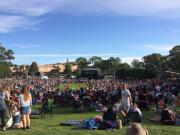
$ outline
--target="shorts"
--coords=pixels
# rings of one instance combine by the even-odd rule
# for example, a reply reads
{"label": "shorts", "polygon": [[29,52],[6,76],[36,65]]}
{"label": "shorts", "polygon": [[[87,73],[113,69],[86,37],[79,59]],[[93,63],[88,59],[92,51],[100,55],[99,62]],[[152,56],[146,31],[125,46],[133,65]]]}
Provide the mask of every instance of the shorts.
{"label": "shorts", "polygon": [[130,104],[126,103],[122,103],[121,107],[124,111],[128,112],[130,108]]}
{"label": "shorts", "polygon": [[25,114],[29,114],[30,112],[30,106],[21,106],[20,110],[22,115]]}
{"label": "shorts", "polygon": [[18,116],[14,116],[13,119],[13,125],[14,125],[20,122],[20,115],[16,115]]}

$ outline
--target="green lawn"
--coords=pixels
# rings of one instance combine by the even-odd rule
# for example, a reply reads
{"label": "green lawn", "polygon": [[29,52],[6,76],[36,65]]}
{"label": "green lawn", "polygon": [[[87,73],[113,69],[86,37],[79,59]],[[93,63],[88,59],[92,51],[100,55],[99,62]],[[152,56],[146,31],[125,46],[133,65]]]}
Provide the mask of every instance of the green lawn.
{"label": "green lawn", "polygon": [[87,84],[83,83],[78,83],[80,84],[74,83],[63,83],[61,84],[60,84],[58,88],[61,90],[62,90],[66,87],[65,86],[67,87],[67,85],[69,89],[73,89],[78,90],[82,87],[82,88],[86,88],[87,86]]}
{"label": "green lawn", "polygon": [[[25,130],[20,130],[22,129],[16,130],[12,129],[5,132],[0,131],[0,134],[3,135],[121,135],[119,134],[124,135],[127,127],[123,127],[123,129],[119,130],[92,130],[79,129],[72,127],[70,127],[60,126],[59,123],[70,119],[83,119],[93,117],[98,114],[101,114],[99,113],[92,112],[90,113],[77,113],[76,110],[75,110],[71,108],[64,108],[62,109],[56,109],[52,118],[48,118],[44,119],[40,118],[36,119],[32,119],[32,124],[31,129]],[[172,126],[168,126],[160,125],[149,122],[146,120],[143,121],[143,126],[147,128],[150,134],[151,135],[180,135],[180,128],[178,127]],[[144,116],[146,117],[152,114],[149,112],[143,112]]]}

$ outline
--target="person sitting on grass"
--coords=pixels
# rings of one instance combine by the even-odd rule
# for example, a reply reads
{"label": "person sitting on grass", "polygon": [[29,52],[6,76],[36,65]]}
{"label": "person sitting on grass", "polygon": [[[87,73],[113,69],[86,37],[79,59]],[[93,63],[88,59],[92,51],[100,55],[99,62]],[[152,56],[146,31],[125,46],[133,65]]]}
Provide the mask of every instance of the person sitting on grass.
{"label": "person sitting on grass", "polygon": [[[132,106],[132,107],[129,112],[128,115],[128,116],[132,115],[132,117],[136,117],[131,119],[136,120],[132,122],[141,122],[142,120],[142,113],[140,109],[138,107],[136,103],[135,102]],[[133,114],[137,114],[138,115],[133,115]]]}
{"label": "person sitting on grass", "polygon": [[112,107],[108,107],[107,111],[103,113],[103,120],[102,127],[100,128],[105,129],[111,129],[115,128],[119,129],[120,127],[120,123],[117,118],[117,115],[114,111]]}
{"label": "person sitting on grass", "polygon": [[175,112],[174,114],[171,110],[170,111],[167,107],[165,103],[164,108],[161,113],[161,122],[164,124],[171,125],[175,125],[175,121],[176,117]]}
{"label": "person sitting on grass", "polygon": [[15,128],[19,128],[21,124],[21,129],[23,125],[22,125],[20,111],[18,105],[18,101],[17,101],[14,99],[12,103],[12,107],[11,105],[12,110],[13,124],[14,129]]}
{"label": "person sitting on grass", "polygon": [[157,112],[161,113],[164,108],[165,104],[164,100],[161,96],[158,100],[157,105],[157,110],[156,108]]}
{"label": "person sitting on grass", "polygon": [[18,105],[18,101],[14,100],[12,104],[12,115],[13,119],[12,128],[16,129],[20,129],[23,128],[23,121],[22,123],[21,118],[20,111]]}
{"label": "person sitting on grass", "polygon": [[86,112],[90,109],[91,99],[91,98],[88,94],[87,92],[83,98],[84,112]]}

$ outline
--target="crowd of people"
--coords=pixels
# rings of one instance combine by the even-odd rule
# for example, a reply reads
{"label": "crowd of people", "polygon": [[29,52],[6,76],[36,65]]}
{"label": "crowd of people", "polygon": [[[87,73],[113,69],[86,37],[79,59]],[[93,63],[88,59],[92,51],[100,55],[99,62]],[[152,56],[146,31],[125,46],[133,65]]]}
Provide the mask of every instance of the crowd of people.
{"label": "crowd of people", "polygon": [[[51,99],[58,107],[71,106],[81,112],[92,111],[98,111],[104,113],[103,118],[108,120],[116,121],[115,114],[119,112],[123,114],[123,117],[131,117],[131,114],[136,114],[134,122],[141,122],[142,118],[142,114],[141,110],[145,109],[149,111],[151,105],[156,104],[155,111],[160,114],[165,115],[165,110],[176,110],[176,105],[179,106],[180,104],[180,98],[179,94],[180,90],[180,85],[172,81],[158,80],[135,80],[131,81],[113,80],[89,80],[85,81],[73,79],[69,79],[65,80],[56,79],[42,80],[25,79],[23,80],[0,80],[0,111],[2,130],[6,130],[6,119],[7,115],[12,116],[13,122],[13,127],[17,128],[28,129],[30,128],[30,122],[31,106],[37,103],[42,103],[44,108]],[[82,82],[84,87],[76,89],[68,88],[71,83],[81,86]],[[174,125],[176,116],[175,113],[169,118]],[[64,87],[62,89],[59,87],[62,83]],[[160,121],[167,121],[164,117]],[[108,112],[113,113],[109,116]],[[170,107],[167,109],[167,105]]]}
{"label": "crowd of people", "polygon": [[[19,95],[13,95],[14,91],[10,91],[13,89],[7,84],[1,84],[0,91],[0,111],[2,130],[5,131],[6,129],[6,127],[11,127],[11,125],[7,125],[7,124],[8,123],[10,124],[12,122],[8,122],[6,123],[6,118],[7,116],[11,118],[9,121],[12,121],[13,126],[17,128],[21,128],[25,129],[26,128],[30,128],[30,116],[32,101],[31,95],[29,91],[29,87],[25,85],[26,86],[23,86],[20,92],[21,93],[15,93]],[[22,117],[22,122],[20,118],[20,117]]]}
{"label": "crowd of people", "polygon": [[175,104],[179,104],[178,96],[179,88],[180,87],[178,84],[171,82],[160,81],[154,80],[132,81],[106,81],[98,80],[100,81],[95,80],[97,81],[91,81],[87,82],[88,84],[86,88],[82,88],[78,90],[68,89],[68,87],[65,88],[64,91],[60,91],[57,89],[55,93],[55,102],[59,102],[59,104],[66,105],[74,105],[75,107],[79,107],[80,111],[86,111],[90,110],[94,108],[97,110],[101,110],[111,104],[111,105],[115,105],[116,109],[123,109],[126,114],[129,110],[132,103],[138,103],[139,108],[142,109],[149,109],[149,105],[153,103],[157,105],[156,106],[157,111],[159,111],[163,108],[164,104],[169,104],[174,110],[175,108]]}

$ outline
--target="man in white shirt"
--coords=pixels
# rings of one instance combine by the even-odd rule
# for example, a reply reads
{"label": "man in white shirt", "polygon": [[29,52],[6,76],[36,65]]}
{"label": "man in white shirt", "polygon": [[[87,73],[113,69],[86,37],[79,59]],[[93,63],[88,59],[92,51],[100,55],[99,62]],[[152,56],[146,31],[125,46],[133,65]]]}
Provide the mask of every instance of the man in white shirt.
{"label": "man in white shirt", "polygon": [[123,88],[121,92],[121,98],[122,106],[122,110],[123,110],[125,114],[127,114],[130,108],[130,107],[132,100],[130,91],[127,89],[127,85],[125,84],[123,84]]}

